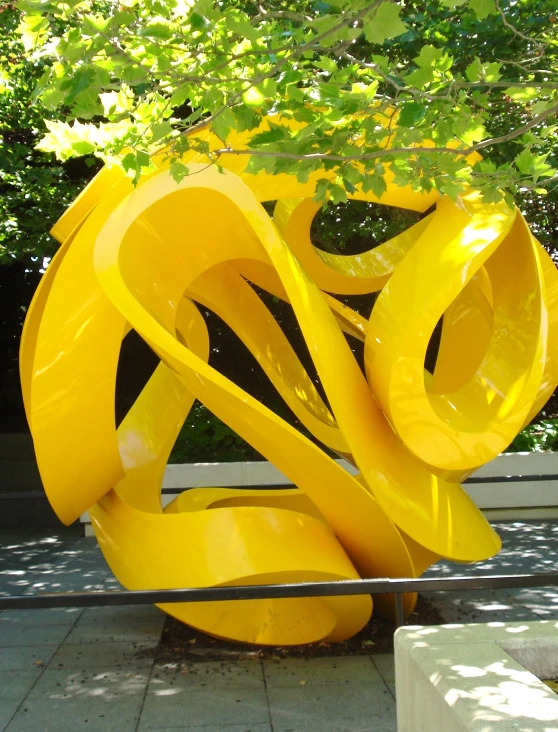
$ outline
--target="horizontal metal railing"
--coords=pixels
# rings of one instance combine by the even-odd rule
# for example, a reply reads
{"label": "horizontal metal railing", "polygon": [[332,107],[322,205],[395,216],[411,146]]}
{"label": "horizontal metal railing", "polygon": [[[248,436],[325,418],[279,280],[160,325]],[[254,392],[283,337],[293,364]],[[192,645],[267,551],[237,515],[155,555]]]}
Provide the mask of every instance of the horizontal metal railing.
{"label": "horizontal metal railing", "polygon": [[39,594],[0,597],[0,610],[15,609],[37,609],[71,607],[115,606],[149,604],[162,604],[180,602],[203,602],[241,600],[364,595],[395,594],[397,625],[403,625],[403,593],[417,592],[526,588],[558,586],[558,572],[550,573],[433,578],[382,578],[324,582],[290,583],[270,585],[228,586],[200,588],[170,589]]}

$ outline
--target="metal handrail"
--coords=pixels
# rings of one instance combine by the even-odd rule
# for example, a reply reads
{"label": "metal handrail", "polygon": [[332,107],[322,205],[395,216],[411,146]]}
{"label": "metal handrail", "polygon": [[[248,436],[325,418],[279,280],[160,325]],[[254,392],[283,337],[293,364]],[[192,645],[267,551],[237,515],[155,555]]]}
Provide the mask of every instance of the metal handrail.
{"label": "metal handrail", "polygon": [[67,607],[119,606],[125,605],[158,604],[180,602],[195,602],[337,596],[395,594],[397,622],[398,627],[404,623],[402,594],[409,592],[422,592],[545,587],[558,585],[558,572],[546,573],[435,578],[388,578],[335,581],[241,586],[225,586],[201,588],[166,589],[123,591],[52,593],[0,597],[0,610],[39,609]]}

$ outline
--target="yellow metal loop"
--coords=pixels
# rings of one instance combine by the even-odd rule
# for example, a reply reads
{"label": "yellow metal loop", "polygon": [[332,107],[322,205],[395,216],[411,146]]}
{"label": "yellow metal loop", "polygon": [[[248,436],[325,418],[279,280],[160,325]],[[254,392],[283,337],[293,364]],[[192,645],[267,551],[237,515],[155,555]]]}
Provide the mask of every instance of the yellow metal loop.
{"label": "yellow metal loop", "polygon": [[[440,557],[471,562],[497,553],[501,541],[458,483],[458,479],[502,450],[549,397],[558,381],[558,276],[550,258],[533,238],[521,215],[504,204],[484,204],[473,191],[457,202],[395,186],[386,165],[387,190],[381,203],[423,212],[436,202],[436,211],[400,235],[356,257],[325,254],[311,245],[310,226],[318,207],[313,199],[317,180],[332,173],[318,170],[304,183],[288,173],[274,176],[247,173],[248,155],[227,158],[223,174],[190,152],[185,160],[193,174],[178,184],[170,177],[164,153],[155,159],[157,170],[134,187],[120,171],[104,169],[52,230],[63,244],[44,276],[27,316],[21,347],[22,390],[43,482],[53,508],[66,524],[88,509],[103,553],[118,579],[129,589],[193,587],[388,576],[416,577]],[[357,632],[370,618],[372,599],[360,596],[168,605],[163,608],[181,620],[216,636],[254,643],[285,644],[343,640]],[[182,493],[163,509],[160,490],[169,453],[196,398],[277,466],[297,487],[286,490],[200,488]],[[208,364],[209,335],[196,303],[212,309],[239,335],[292,411],[325,448],[319,447]],[[159,365],[117,431],[114,412],[115,378],[122,338],[132,327],[160,357]],[[326,404],[272,315],[249,282],[291,304],[328,400]],[[368,321],[331,295],[381,292]],[[425,350],[442,317],[440,345],[434,374],[425,371]],[[366,378],[358,366],[344,333],[365,342]],[[355,477],[340,466],[325,447],[348,457],[360,471]],[[394,618],[394,597],[374,597],[375,609]],[[248,147],[251,133],[233,134],[232,147]],[[214,148],[219,143],[206,128],[196,134]],[[273,221],[260,204],[278,199]],[[411,613],[417,597],[407,595],[404,612]],[[357,189],[354,199],[378,201]]]}

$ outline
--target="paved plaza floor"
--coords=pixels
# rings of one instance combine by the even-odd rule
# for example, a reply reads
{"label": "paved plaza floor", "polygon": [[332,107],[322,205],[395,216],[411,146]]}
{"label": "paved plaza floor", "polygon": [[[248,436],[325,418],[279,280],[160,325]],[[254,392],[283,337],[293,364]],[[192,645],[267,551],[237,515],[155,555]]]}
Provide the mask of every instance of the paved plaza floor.
{"label": "paved plaza floor", "polygon": [[[93,732],[144,732],[148,730],[206,732],[396,732],[393,659],[392,655],[369,655],[299,659],[158,663],[155,656],[166,616],[159,610],[148,606],[112,608],[64,609],[33,611],[5,611],[0,614],[0,730],[11,732],[60,732],[86,730]],[[0,536],[0,595],[112,589],[118,587],[94,540],[82,538],[77,528],[1,531]],[[429,599],[448,622],[478,622],[528,620],[558,618],[558,588],[486,592],[429,593]],[[558,570],[558,521],[496,523],[505,545],[498,557],[474,567],[442,563],[430,570],[429,575],[509,573]]]}

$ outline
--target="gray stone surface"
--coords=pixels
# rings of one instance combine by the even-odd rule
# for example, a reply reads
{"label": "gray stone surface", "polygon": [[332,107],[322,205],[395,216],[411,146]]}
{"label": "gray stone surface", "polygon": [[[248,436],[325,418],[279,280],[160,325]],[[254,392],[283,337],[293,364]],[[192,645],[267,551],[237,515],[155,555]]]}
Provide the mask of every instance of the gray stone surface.
{"label": "gray stone surface", "polygon": [[57,645],[45,645],[36,647],[30,646],[8,647],[0,648],[0,671],[27,671],[32,669],[45,667],[51,660],[57,649]]}
{"label": "gray stone surface", "polygon": [[267,660],[263,662],[267,689],[291,687],[336,685],[341,686],[354,683],[357,679],[361,684],[383,683],[381,675],[369,657],[365,655],[349,657],[328,657],[308,659],[297,659]]}
{"label": "gray stone surface", "polygon": [[238,670],[231,680],[212,669],[208,677],[214,676],[215,682],[206,684],[192,682],[192,674],[183,672],[162,674],[157,678],[152,678],[149,685],[142,712],[140,729],[158,729],[161,724],[168,726],[186,726],[269,723],[269,716],[267,696],[262,676]]}
{"label": "gray stone surface", "polygon": [[360,683],[356,677],[351,684],[276,688],[268,689],[270,714],[274,732],[357,732],[396,732],[395,701],[385,685]]}
{"label": "gray stone surface", "polygon": [[62,644],[57,650],[50,663],[50,668],[67,668],[80,669],[91,668],[109,671],[125,668],[130,669],[152,667],[157,641],[153,640],[149,643],[125,642],[109,642],[101,639],[98,643]]}
{"label": "gray stone surface", "polygon": [[[8,611],[0,612],[0,732],[73,732],[84,729],[100,732],[145,732],[149,730],[181,732],[388,732],[396,732],[393,656],[386,655],[245,661],[153,664],[155,651],[166,615],[150,605],[75,609]],[[67,529],[0,530],[0,595],[48,591],[115,590],[120,588],[105,562],[95,540],[81,538],[75,527]],[[558,522],[497,523],[505,544],[500,556],[475,566],[441,562],[429,571],[429,576],[508,573],[558,570]],[[547,588],[492,592],[432,593],[430,598],[448,622],[523,620],[558,618],[558,590]]]}
{"label": "gray stone surface", "polygon": [[264,689],[264,678],[262,664],[258,659],[254,661],[214,662],[184,663],[179,666],[175,664],[154,665],[152,672],[149,692],[157,694],[159,690],[169,689],[173,687],[202,689],[206,687],[213,689],[248,688]]}
{"label": "gray stone surface", "polygon": [[[251,723],[247,724],[213,725],[169,727],[157,727],[158,732],[273,732],[271,725],[267,723]],[[139,731],[149,729],[145,727],[140,722]]]}
{"label": "gray stone surface", "polygon": [[[502,549],[499,554],[483,562],[469,564],[441,561],[424,573],[426,577],[516,574],[558,571],[558,520],[528,521],[496,522],[492,524],[502,539]],[[424,593],[448,623],[470,623],[531,621],[558,617],[558,587],[539,589],[443,592]]]}

